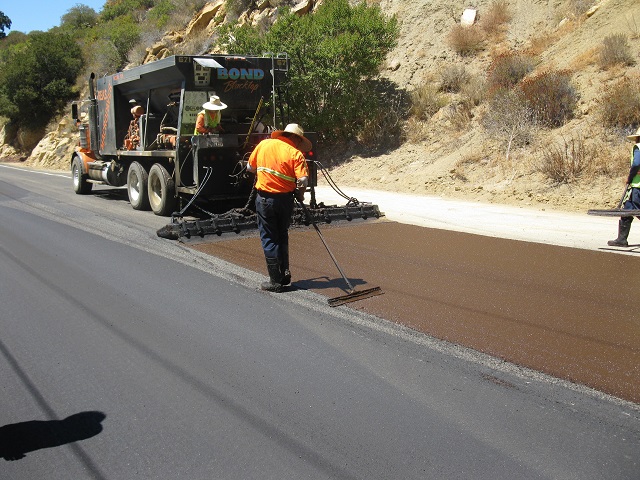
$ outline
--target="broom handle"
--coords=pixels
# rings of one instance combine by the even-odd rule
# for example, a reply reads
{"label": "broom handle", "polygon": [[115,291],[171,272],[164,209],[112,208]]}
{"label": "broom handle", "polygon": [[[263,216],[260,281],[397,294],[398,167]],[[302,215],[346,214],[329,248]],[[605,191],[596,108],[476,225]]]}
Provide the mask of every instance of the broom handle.
{"label": "broom handle", "polygon": [[349,293],[353,293],[355,289],[351,284],[346,276],[340,267],[335,257],[332,253],[319,228],[313,218],[310,214],[306,206],[296,198],[296,200],[303,210],[308,219],[310,220],[314,228],[318,234],[322,242],[339,272],[346,283],[349,289]]}

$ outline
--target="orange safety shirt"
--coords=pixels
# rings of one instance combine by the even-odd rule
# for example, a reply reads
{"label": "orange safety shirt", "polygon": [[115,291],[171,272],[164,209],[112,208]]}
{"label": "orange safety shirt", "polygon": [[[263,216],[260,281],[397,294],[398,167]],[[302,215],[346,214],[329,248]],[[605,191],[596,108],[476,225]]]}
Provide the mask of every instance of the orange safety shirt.
{"label": "orange safety shirt", "polygon": [[294,146],[294,142],[285,137],[280,137],[276,139],[265,139],[256,146],[249,159],[249,165],[257,174],[256,189],[261,191],[273,193],[282,193],[293,192],[296,188],[296,179],[309,176],[305,156]]}

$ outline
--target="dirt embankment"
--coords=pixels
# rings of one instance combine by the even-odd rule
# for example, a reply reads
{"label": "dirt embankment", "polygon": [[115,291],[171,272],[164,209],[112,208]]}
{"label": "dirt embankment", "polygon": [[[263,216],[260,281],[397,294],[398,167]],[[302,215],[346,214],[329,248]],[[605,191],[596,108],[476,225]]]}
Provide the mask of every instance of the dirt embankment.
{"label": "dirt embankment", "polygon": [[[458,1],[402,0],[383,0],[378,3],[387,13],[397,15],[402,24],[399,44],[388,58],[389,68],[382,73],[401,87],[412,90],[427,82],[437,83],[440,73],[450,65],[461,65],[470,76],[485,77],[492,60],[499,53],[517,51],[535,53],[535,73],[551,68],[568,70],[579,98],[575,118],[560,129],[539,129],[531,143],[511,151],[507,159],[505,145],[482,127],[482,119],[487,109],[486,101],[473,109],[470,120],[462,130],[456,127],[450,114],[459,98],[450,94],[448,104],[421,126],[421,138],[378,156],[370,157],[354,155],[331,173],[341,185],[456,198],[569,211],[585,211],[589,208],[607,208],[615,206],[619,200],[628,164],[630,144],[624,142],[624,132],[611,132],[604,129],[598,115],[598,102],[609,87],[624,76],[640,75],[640,14],[635,0],[607,0],[596,2],[534,0],[528,1],[512,0],[506,2],[511,18],[502,34],[487,41],[484,50],[474,56],[461,57],[448,45],[447,36],[464,10]],[[539,169],[545,147],[555,144],[562,146],[580,138],[589,150],[593,161],[607,162],[612,173],[607,176],[584,174],[574,182],[559,184],[548,179]],[[598,54],[605,38],[615,34],[626,34],[635,64],[603,70],[598,66]],[[494,1],[487,0],[474,3],[480,21]],[[573,12],[586,10],[594,6],[593,14],[574,16]]]}

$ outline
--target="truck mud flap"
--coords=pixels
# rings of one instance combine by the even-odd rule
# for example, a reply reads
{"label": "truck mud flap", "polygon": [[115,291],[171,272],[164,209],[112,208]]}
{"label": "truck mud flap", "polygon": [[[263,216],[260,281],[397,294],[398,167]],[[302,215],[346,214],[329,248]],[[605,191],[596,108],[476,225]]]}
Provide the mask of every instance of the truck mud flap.
{"label": "truck mud flap", "polygon": [[[178,240],[182,238],[190,239],[196,237],[203,238],[208,235],[219,235],[232,232],[238,234],[242,231],[257,229],[256,213],[245,210],[240,213],[230,212],[201,219],[188,219],[173,217],[171,223],[161,228],[157,232],[158,237],[174,240]],[[342,221],[377,219],[384,215],[376,204],[360,203],[356,205],[335,206],[327,206],[320,204],[314,208],[308,207],[309,212],[315,222],[325,224]],[[292,217],[292,225],[305,226],[310,225],[310,221],[302,209],[296,205]]]}

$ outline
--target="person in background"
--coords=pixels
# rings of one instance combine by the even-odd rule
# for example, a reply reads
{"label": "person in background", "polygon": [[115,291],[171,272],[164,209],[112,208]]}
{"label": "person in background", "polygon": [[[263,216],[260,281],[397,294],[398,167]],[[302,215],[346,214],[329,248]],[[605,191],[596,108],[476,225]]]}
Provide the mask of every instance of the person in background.
{"label": "person in background", "polygon": [[271,133],[271,137],[259,143],[249,157],[247,168],[249,172],[255,172],[257,177],[255,186],[257,191],[256,202],[257,221],[270,281],[261,283],[261,289],[273,292],[279,292],[292,281],[289,266],[289,246],[288,229],[290,225],[293,210],[294,196],[300,201],[304,201],[304,193],[308,183],[308,170],[305,157],[302,152],[311,151],[312,144],[304,135],[303,129],[298,124],[289,124],[282,130],[277,130]]}
{"label": "person in background", "polygon": [[[627,191],[623,201],[623,210],[640,210],[640,127],[635,134],[627,136],[627,139],[633,143],[631,154],[631,167],[626,181],[627,187]],[[627,247],[628,243],[627,239],[630,232],[631,224],[634,218],[631,215],[626,217],[621,217],[619,221],[618,232],[618,238],[608,241],[608,246]]]}
{"label": "person in background", "polygon": [[203,104],[203,110],[198,113],[194,131],[194,135],[218,133],[223,130],[220,124],[221,120],[221,111],[227,108],[227,105],[222,102],[218,96],[215,95],[210,97],[210,101]]}

